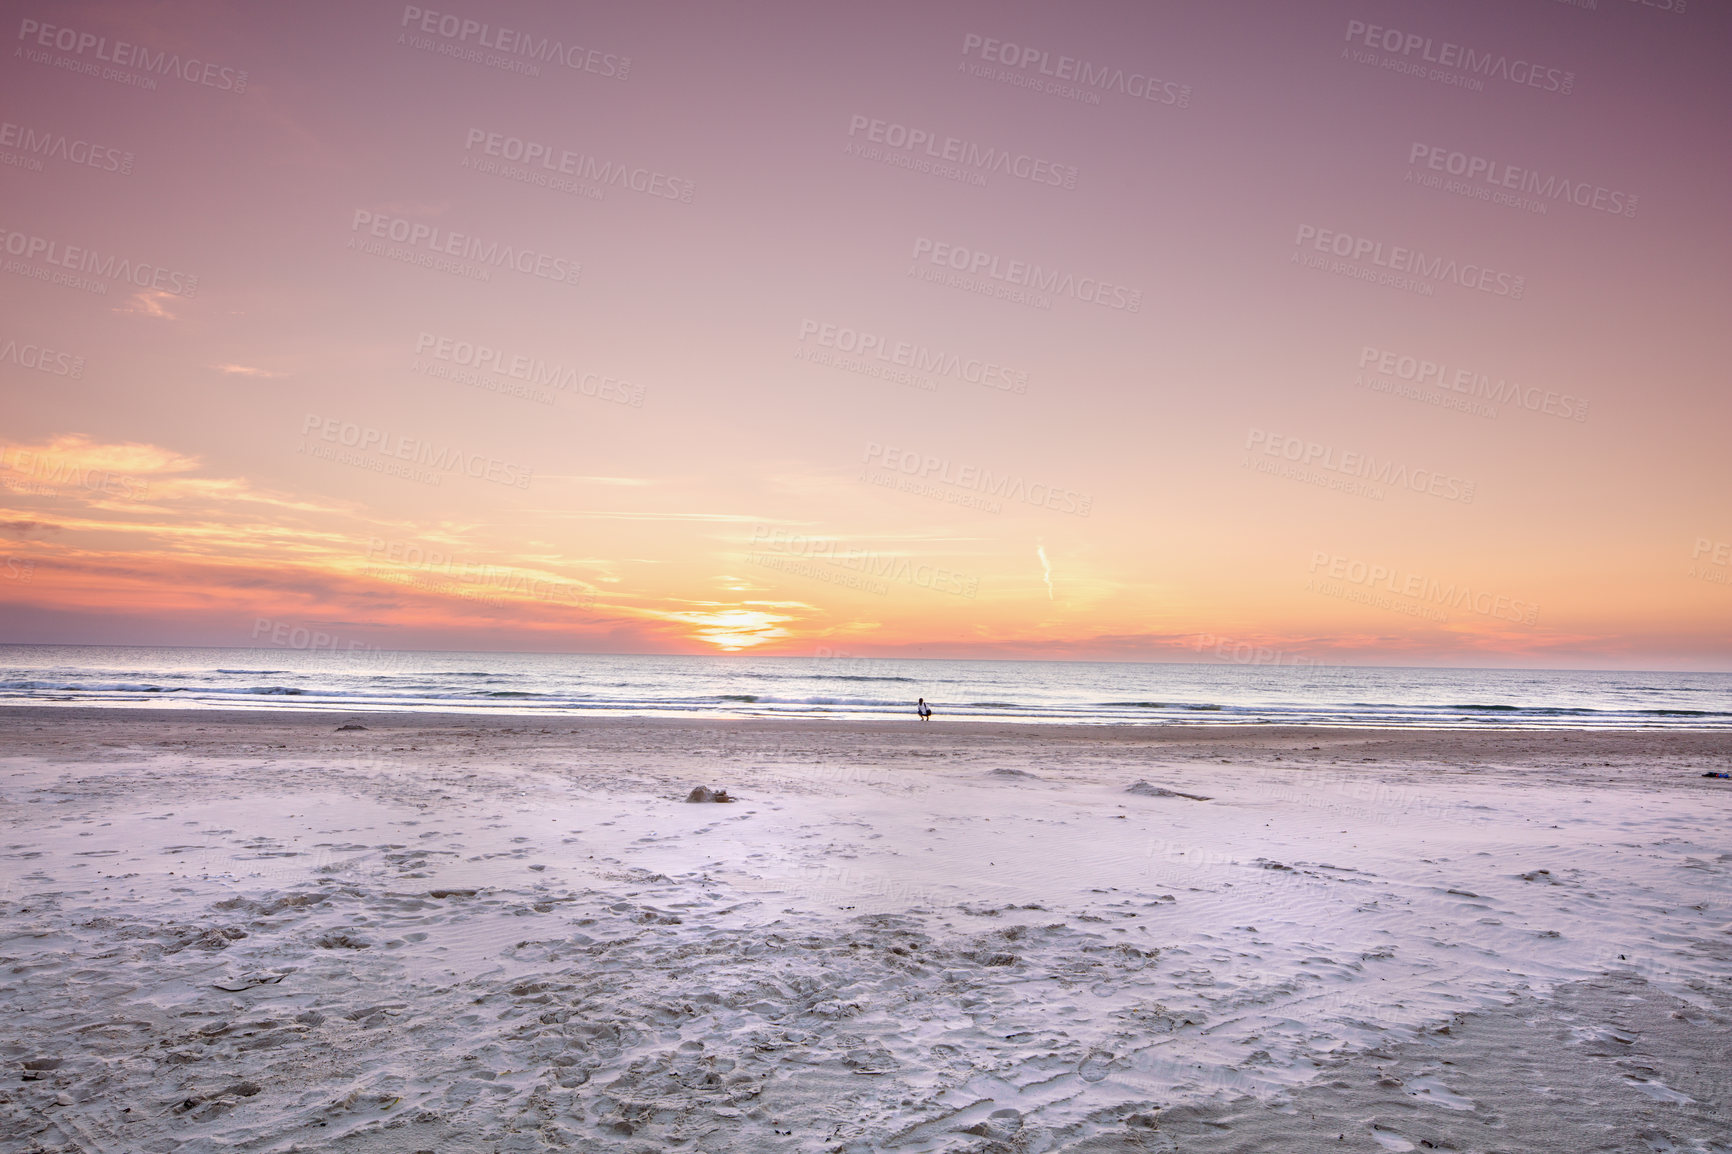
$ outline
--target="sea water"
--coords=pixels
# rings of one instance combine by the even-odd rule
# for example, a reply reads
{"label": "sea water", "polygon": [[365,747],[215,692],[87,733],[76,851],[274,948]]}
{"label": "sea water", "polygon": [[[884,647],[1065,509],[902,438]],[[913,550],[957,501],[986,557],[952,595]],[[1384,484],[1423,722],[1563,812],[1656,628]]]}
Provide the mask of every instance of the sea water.
{"label": "sea water", "polygon": [[789,657],[524,654],[420,651],[0,645],[0,703],[238,709],[453,712],[498,715],[678,715],[707,717],[912,718],[919,697],[934,707],[935,720],[1125,724],[1276,724],[1480,728],[1732,728],[1732,674],[1713,673],[920,659],[837,656]]}

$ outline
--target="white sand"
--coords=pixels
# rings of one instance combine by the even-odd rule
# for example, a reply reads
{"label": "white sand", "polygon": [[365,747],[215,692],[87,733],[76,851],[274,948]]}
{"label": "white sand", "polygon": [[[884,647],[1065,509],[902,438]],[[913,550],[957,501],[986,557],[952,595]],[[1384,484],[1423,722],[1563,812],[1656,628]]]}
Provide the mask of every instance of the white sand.
{"label": "white sand", "polygon": [[[0,1150],[1007,1150],[1326,1149],[1626,1149],[1731,1151],[1732,783],[1698,776],[1732,763],[1726,736],[1052,729],[952,725],[542,721],[0,710]],[[1577,1136],[1556,1122],[1558,1097],[1591,1087]],[[735,804],[686,804],[695,785],[727,787]]]}

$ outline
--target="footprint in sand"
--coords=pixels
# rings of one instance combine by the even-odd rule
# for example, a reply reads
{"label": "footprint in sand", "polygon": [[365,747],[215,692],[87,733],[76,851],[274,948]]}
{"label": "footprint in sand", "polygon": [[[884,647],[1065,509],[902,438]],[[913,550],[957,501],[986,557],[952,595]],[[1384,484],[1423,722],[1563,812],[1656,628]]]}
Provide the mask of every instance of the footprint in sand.
{"label": "footprint in sand", "polygon": [[1374,1126],[1372,1132],[1374,1138],[1381,1147],[1394,1151],[1411,1151],[1415,1149],[1414,1144],[1393,1131]]}
{"label": "footprint in sand", "polygon": [[1655,1101],[1681,1105],[1694,1103],[1694,1099],[1687,1095],[1673,1089],[1657,1078],[1651,1078],[1627,1073],[1623,1075],[1625,1083]]}
{"label": "footprint in sand", "polygon": [[1414,1099],[1458,1111],[1469,1111],[1475,1109],[1475,1102],[1455,1093],[1435,1077],[1427,1076],[1419,1076],[1406,1079],[1406,1093]]}

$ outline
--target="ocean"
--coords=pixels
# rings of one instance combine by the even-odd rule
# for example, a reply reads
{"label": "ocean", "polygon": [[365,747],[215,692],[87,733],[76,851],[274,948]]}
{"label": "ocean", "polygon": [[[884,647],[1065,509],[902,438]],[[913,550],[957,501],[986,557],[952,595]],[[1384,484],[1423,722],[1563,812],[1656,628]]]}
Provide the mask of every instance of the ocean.
{"label": "ocean", "polygon": [[808,657],[584,655],[358,650],[0,645],[0,704],[275,710],[412,711],[504,716],[571,715],[824,718],[849,720],[911,718],[919,697],[935,710],[934,721],[1007,721],[1073,724],[1278,724],[1442,728],[1732,728],[1732,674],[1211,664],[907,659],[837,655]]}

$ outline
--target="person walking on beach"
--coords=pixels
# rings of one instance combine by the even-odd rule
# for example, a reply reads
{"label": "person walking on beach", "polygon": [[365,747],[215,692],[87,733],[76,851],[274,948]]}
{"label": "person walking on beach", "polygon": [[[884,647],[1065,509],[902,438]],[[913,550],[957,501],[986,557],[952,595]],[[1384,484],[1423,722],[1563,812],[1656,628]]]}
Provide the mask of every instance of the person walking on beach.
{"label": "person walking on beach", "polygon": [[928,721],[931,715],[931,710],[922,697],[918,700],[917,707],[917,711],[918,715],[922,721]]}

